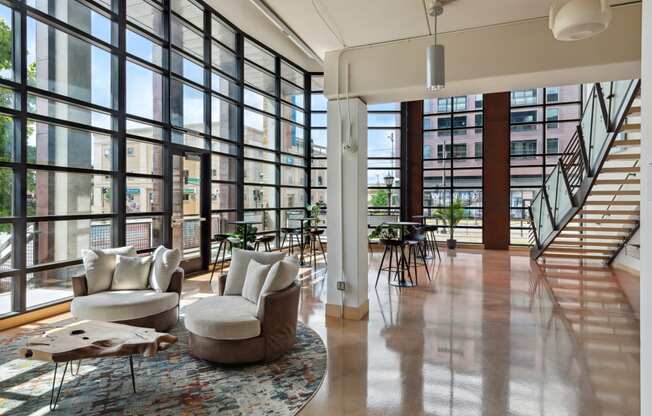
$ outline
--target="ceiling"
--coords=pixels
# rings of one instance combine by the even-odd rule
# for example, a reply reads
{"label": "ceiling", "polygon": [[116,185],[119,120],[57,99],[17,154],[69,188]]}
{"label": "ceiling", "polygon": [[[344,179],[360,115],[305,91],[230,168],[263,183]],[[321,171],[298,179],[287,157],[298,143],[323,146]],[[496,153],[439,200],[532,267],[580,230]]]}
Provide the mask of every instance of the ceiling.
{"label": "ceiling", "polygon": [[[326,52],[347,47],[358,46],[428,35],[429,28],[424,9],[424,0],[266,0],[267,4],[322,58]],[[551,0],[447,0],[444,15],[438,19],[439,32],[459,31],[534,18],[546,17]],[[338,31],[345,45],[340,42],[320,17],[314,4],[319,3],[321,11]],[[625,0],[609,0],[612,5],[632,2]]]}

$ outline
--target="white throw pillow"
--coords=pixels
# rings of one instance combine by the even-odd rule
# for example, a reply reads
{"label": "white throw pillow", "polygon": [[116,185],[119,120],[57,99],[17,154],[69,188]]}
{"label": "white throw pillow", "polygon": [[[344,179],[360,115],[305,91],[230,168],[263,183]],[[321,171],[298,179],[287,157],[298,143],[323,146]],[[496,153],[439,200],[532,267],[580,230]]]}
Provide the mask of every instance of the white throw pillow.
{"label": "white throw pillow", "polygon": [[181,258],[181,253],[179,249],[174,249],[170,250],[163,246],[159,246],[153,253],[153,263],[149,279],[149,283],[150,287],[158,292],[164,292],[168,290],[171,280],[173,274],[180,264]]}
{"label": "white throw pillow", "polygon": [[226,279],[225,289],[223,295],[241,295],[243,288],[248,265],[251,259],[255,259],[259,264],[271,265],[285,258],[285,254],[281,252],[276,253],[248,251],[235,248],[232,251],[232,255]]}
{"label": "white throw pillow", "polygon": [[131,256],[136,256],[136,250],[130,246],[117,248],[99,250],[82,250],[82,257],[83,263],[85,270],[85,274],[87,286],[87,294],[92,294],[110,290],[116,263],[116,255]]}
{"label": "white throw pillow", "polygon": [[253,303],[257,303],[262,288],[265,282],[272,265],[266,265],[258,263],[257,261],[252,259],[248,265],[241,296]]}
{"label": "white throw pillow", "polygon": [[263,307],[261,300],[262,296],[266,294],[281,291],[291,286],[295,281],[298,274],[298,266],[294,263],[293,258],[289,257],[284,260],[278,262],[271,266],[270,270],[261,289],[257,303],[257,317],[262,317]]}
{"label": "white throw pillow", "polygon": [[116,259],[116,265],[111,286],[111,290],[142,290],[147,289],[148,280],[153,257],[152,256],[136,257],[124,256],[118,255]]}

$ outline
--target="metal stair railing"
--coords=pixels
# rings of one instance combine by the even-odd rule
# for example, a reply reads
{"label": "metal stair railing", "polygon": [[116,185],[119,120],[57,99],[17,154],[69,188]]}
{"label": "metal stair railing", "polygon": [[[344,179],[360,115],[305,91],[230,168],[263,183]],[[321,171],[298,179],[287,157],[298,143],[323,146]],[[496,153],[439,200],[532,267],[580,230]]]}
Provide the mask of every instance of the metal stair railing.
{"label": "metal stair railing", "polygon": [[554,169],[546,179],[544,185],[533,199],[529,208],[530,220],[534,242],[531,254],[534,259],[538,258],[552,242],[563,228],[583,206],[604,163],[614,140],[627,115],[628,110],[635,98],[640,85],[640,80],[627,80],[594,84],[583,111],[580,123]]}

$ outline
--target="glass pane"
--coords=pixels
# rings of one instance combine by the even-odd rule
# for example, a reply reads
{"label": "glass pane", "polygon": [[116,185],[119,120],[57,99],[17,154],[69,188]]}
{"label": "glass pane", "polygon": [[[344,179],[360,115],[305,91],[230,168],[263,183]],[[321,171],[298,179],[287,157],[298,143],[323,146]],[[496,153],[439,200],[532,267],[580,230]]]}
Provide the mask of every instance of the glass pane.
{"label": "glass pane", "polygon": [[67,267],[30,273],[27,273],[27,291],[26,295],[27,309],[29,309],[46,304],[63,300],[73,296],[72,285],[72,277],[79,276],[84,274],[84,269],[82,265],[75,265]]}
{"label": "glass pane", "polygon": [[148,2],[143,0],[126,0],[127,18],[138,27],[154,34],[161,38],[165,37],[162,11]]}
{"label": "glass pane", "polygon": [[327,170],[325,169],[311,169],[311,186],[314,187],[326,187],[327,185]]}
{"label": "glass pane", "polygon": [[161,74],[150,70],[144,67],[128,61],[126,64],[127,78],[127,112],[134,115],[153,120],[161,121],[163,117],[163,78]]}
{"label": "glass pane", "polygon": [[249,89],[245,88],[244,91],[244,104],[265,112],[275,115],[276,111],[276,101],[268,97],[253,91]]}
{"label": "glass pane", "polygon": [[293,124],[285,122],[281,122],[281,151],[301,155],[303,155],[305,150],[304,129]]}
{"label": "glass pane", "polygon": [[127,218],[126,223],[126,246],[132,246],[137,250],[144,250],[157,247],[162,244],[162,235],[163,225],[161,217],[140,217],[136,218]]}
{"label": "glass pane", "polygon": [[306,197],[307,194],[305,189],[289,188],[281,188],[281,208],[303,208],[307,204]]}
{"label": "glass pane", "polygon": [[296,186],[306,186],[306,176],[304,168],[298,168],[285,166],[281,166],[281,185]]}
{"label": "glass pane", "polygon": [[56,7],[59,2],[46,0],[28,0],[26,4],[36,9],[76,28],[107,43],[112,43],[112,25],[110,19],[88,7],[88,6],[76,0],[67,0],[64,7]]}
{"label": "glass pane", "polygon": [[298,166],[306,166],[306,164],[305,159],[302,158],[297,156],[287,155],[283,154],[282,156],[281,154],[281,163],[286,164]]}
{"label": "glass pane", "polygon": [[112,212],[112,177],[107,175],[95,175],[79,173],[53,171],[33,170],[29,169],[27,173],[28,190],[27,203],[27,216],[64,215],[97,214],[106,214]]}
{"label": "glass pane", "polygon": [[311,132],[311,151],[312,157],[327,157],[327,131],[324,129],[316,130],[312,129]]}
{"label": "glass pane", "polygon": [[271,162],[276,162],[277,158],[274,152],[256,148],[246,147],[244,149],[244,154],[245,158],[250,158],[263,160]]}
{"label": "glass pane", "polygon": [[244,136],[244,143],[247,144],[274,150],[276,150],[275,131],[275,119],[250,110],[244,109],[244,125],[245,129]]}
{"label": "glass pane", "polygon": [[28,94],[28,112],[40,115],[83,124],[88,126],[110,130],[115,127],[114,120],[109,114],[89,109],[62,101],[35,95]]}
{"label": "glass pane", "polygon": [[286,101],[300,107],[304,107],[304,90],[298,88],[282,80],[281,85],[281,98]]}
{"label": "glass pane", "polygon": [[211,187],[211,209],[216,210],[235,209],[237,201],[236,186],[233,184],[213,183]]}
{"label": "glass pane", "polygon": [[275,72],[275,57],[271,54],[248,39],[245,39],[244,44],[244,54],[245,58],[272,72]]}
{"label": "glass pane", "polygon": [[[13,216],[13,189],[14,177],[13,170],[9,168],[0,168],[0,217],[6,217]],[[3,230],[4,225],[0,224],[0,230]]]}
{"label": "glass pane", "polygon": [[127,119],[126,133],[129,135],[134,135],[136,136],[150,138],[156,140],[163,140],[164,136],[164,131],[162,127],[155,126],[155,125],[133,120],[134,119]]}
{"label": "glass pane", "polygon": [[219,140],[211,140],[211,151],[216,152],[224,153],[232,155],[237,155],[237,149],[236,145],[232,143]]}
{"label": "glass pane", "polygon": [[244,220],[249,221],[254,221],[260,224],[256,225],[258,232],[267,231],[272,231],[276,230],[276,215],[274,211],[248,211],[244,213]]}
{"label": "glass pane", "polygon": [[230,97],[234,99],[239,100],[240,96],[240,87],[234,82],[212,71],[211,76],[211,86],[212,90],[216,92]]}
{"label": "glass pane", "polygon": [[27,163],[65,167],[105,170],[113,170],[112,138],[108,135],[29,120],[27,126]]}
{"label": "glass pane", "polygon": [[126,171],[130,173],[156,175],[163,175],[163,163],[162,146],[146,142],[134,140],[127,140],[126,159]]}
{"label": "glass pane", "polygon": [[276,166],[273,164],[263,163],[246,160],[244,162],[244,179],[245,183],[276,184]]}
{"label": "glass pane", "polygon": [[[13,269],[13,259],[14,255],[13,244],[14,239],[13,230],[13,225],[9,223],[7,224],[0,224],[0,272],[7,271]],[[1,304],[5,292],[1,289],[2,281],[0,281],[0,304]],[[0,178],[3,172],[0,169]]]}
{"label": "glass pane", "polygon": [[87,220],[71,220],[32,222],[27,224],[28,243],[27,248],[27,260],[28,266],[45,263],[73,260],[81,258],[81,251],[87,249],[103,249],[112,247],[112,220]]}
{"label": "glass pane", "polygon": [[212,173],[211,178],[212,180],[229,181],[236,181],[236,159],[231,157],[213,154],[211,157],[211,169]]}
{"label": "glass pane", "polygon": [[302,88],[304,87],[304,76],[302,72],[294,67],[290,65],[285,62],[281,62],[281,76],[287,80],[293,83]]}
{"label": "glass pane", "polygon": [[235,78],[239,78],[237,58],[234,53],[214,42],[213,41],[211,51],[211,62],[214,67]]}
{"label": "glass pane", "polygon": [[237,49],[236,48],[236,36],[235,32],[227,25],[223,22],[217,18],[213,16],[211,24],[211,34],[215,39],[219,41],[233,50]]}
{"label": "glass pane", "polygon": [[127,177],[126,213],[131,213],[154,212],[159,212],[163,211],[163,180],[155,178],[131,177]]}
{"label": "glass pane", "polygon": [[14,80],[14,75],[13,65],[14,59],[14,47],[12,46],[13,38],[13,10],[3,4],[0,4],[0,25],[3,29],[3,40],[1,45],[3,54],[0,60],[0,78]]}
{"label": "glass pane", "polygon": [[400,157],[400,130],[391,130],[393,129],[381,130],[376,129],[368,131],[368,157]]}
{"label": "glass pane", "polygon": [[176,80],[171,80],[170,85],[170,90],[171,124],[181,127],[201,132],[205,132],[204,117],[204,94],[202,91]]}
{"label": "glass pane", "polygon": [[[230,222],[236,221],[236,212],[220,212],[218,213],[213,213],[211,217],[211,231],[213,235],[218,234],[222,234],[236,231],[235,230],[235,226]],[[215,254],[213,253],[213,259]],[[227,258],[229,257],[227,252]]]}
{"label": "glass pane", "polygon": [[144,36],[130,30],[127,30],[126,35],[126,48],[127,52],[146,61],[159,66],[163,66],[164,60],[163,56],[165,51],[163,47]]}
{"label": "glass pane", "polygon": [[294,122],[300,124],[304,124],[304,112],[291,106],[282,103],[281,108],[281,116],[286,119]]}
{"label": "glass pane", "polygon": [[211,135],[230,140],[236,140],[237,136],[238,107],[236,105],[221,99],[215,96],[212,96],[211,117]]}
{"label": "glass pane", "polygon": [[[19,97],[17,92],[10,88],[5,87],[0,85],[0,107],[3,107],[11,109],[17,109],[17,105],[19,101]],[[2,69],[0,69],[0,77],[2,77]],[[0,68],[4,65],[0,64]]]}
{"label": "glass pane", "polygon": [[171,26],[170,35],[172,44],[184,50],[190,54],[201,60],[203,59],[204,50],[203,37],[192,29],[190,27],[174,16],[171,16],[170,23],[171,21]]}
{"label": "glass pane", "polygon": [[113,89],[117,82],[117,60],[107,51],[32,18],[28,16],[27,23],[27,65],[30,70],[28,77],[29,85],[87,102],[106,107],[114,108],[117,101],[113,96]]}
{"label": "glass pane", "polygon": [[318,94],[312,94],[311,97],[311,111],[327,111],[328,102],[324,95],[320,93]]}
{"label": "glass pane", "polygon": [[272,187],[257,186],[251,185],[244,185],[244,209],[258,209],[277,208],[276,193],[276,189]]}
{"label": "glass pane", "polygon": [[244,72],[245,82],[246,83],[264,92],[273,96],[276,96],[276,82],[275,78],[271,75],[250,65],[245,64]]}
{"label": "glass pane", "polygon": [[401,117],[400,113],[368,113],[368,127],[400,127],[401,123]]}
{"label": "glass pane", "polygon": [[11,117],[6,115],[0,114],[0,161],[9,162],[14,161],[15,155],[15,140],[14,119]]}
{"label": "glass pane", "polygon": [[188,146],[206,149],[208,148],[208,144],[207,140],[203,137],[193,134],[189,133],[185,133],[173,130],[171,135],[171,139],[173,143],[182,144]]}
{"label": "glass pane", "polygon": [[203,8],[194,2],[190,0],[171,0],[171,6],[172,10],[193,24],[203,30],[204,25],[203,14]]}
{"label": "glass pane", "polygon": [[187,58],[176,52],[171,52],[171,70],[176,74],[191,81],[204,86],[204,71],[202,65],[194,61]]}

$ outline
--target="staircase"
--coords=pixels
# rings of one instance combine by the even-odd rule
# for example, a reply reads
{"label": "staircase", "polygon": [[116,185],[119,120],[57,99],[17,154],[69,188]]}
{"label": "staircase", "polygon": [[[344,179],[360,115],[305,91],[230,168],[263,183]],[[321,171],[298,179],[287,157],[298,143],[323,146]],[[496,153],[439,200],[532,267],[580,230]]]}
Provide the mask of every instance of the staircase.
{"label": "staircase", "polygon": [[530,207],[532,258],[556,261],[578,260],[603,265],[610,264],[639,228],[640,216],[640,80],[600,83],[594,85],[583,110],[581,122],[556,166],[546,180],[545,184],[533,200]]}

